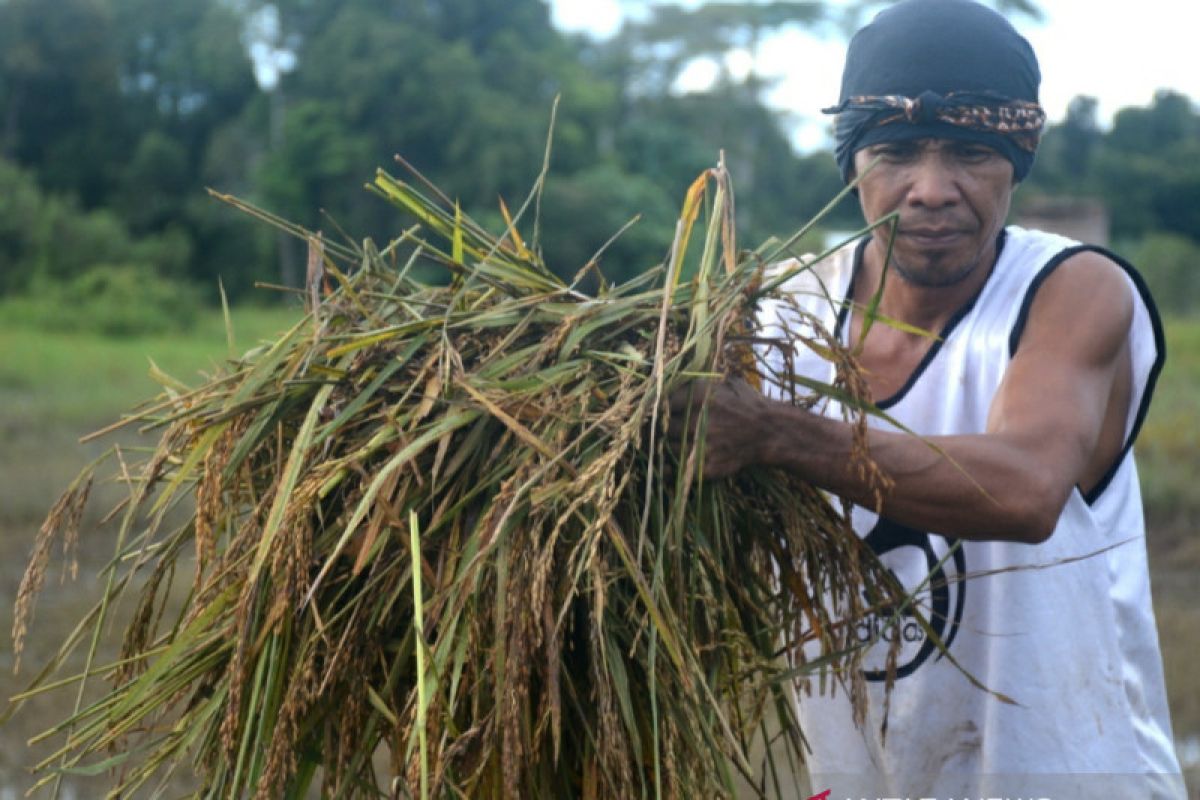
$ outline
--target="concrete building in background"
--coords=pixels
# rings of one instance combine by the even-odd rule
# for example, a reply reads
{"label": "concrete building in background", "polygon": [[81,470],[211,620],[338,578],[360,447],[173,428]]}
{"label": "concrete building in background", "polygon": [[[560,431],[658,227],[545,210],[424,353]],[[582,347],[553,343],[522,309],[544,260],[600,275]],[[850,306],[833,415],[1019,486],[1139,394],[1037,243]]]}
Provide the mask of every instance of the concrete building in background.
{"label": "concrete building in background", "polygon": [[1067,197],[1039,197],[1020,204],[1013,216],[1013,223],[1027,229],[1036,229],[1058,234],[1076,240],[1106,247],[1110,245],[1110,222],[1108,208],[1098,200]]}

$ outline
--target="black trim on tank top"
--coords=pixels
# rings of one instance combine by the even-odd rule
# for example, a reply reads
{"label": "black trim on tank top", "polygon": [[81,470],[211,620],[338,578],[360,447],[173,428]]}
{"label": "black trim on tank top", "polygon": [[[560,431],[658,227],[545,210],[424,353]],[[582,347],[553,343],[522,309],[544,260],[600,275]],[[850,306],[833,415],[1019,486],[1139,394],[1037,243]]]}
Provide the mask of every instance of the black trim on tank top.
{"label": "black trim on tank top", "polygon": [[852,306],[855,287],[862,263],[863,256],[866,248],[870,241],[870,237],[863,239],[856,245],[854,253],[851,274],[835,323],[834,338],[840,340]]}
{"label": "black trim on tank top", "polygon": [[[940,351],[944,343],[960,322],[970,313],[990,281],[991,271],[1000,260],[1006,240],[1006,230],[1002,229],[997,237],[995,260],[989,270],[988,279],[984,281],[976,293],[951,316],[902,387],[892,395],[876,403],[877,408],[885,410],[899,403],[912,388]],[[835,329],[835,337],[840,340],[846,320],[849,316],[856,280],[859,274],[867,239],[856,250],[852,275]]]}
{"label": "black trim on tank top", "polygon": [[1035,277],[1028,287],[1009,338],[1009,349],[1010,359],[1015,355],[1028,320],[1028,316],[1037,291],[1054,270],[1070,257],[1083,252],[1094,252],[1104,256],[1116,263],[1131,279],[1147,311],[1151,323],[1156,349],[1155,360],[1151,367],[1133,425],[1121,450],[1101,479],[1091,490],[1085,493],[1079,490],[1087,505],[1092,506],[1108,487],[1130,451],[1146,418],[1155,387],[1166,358],[1165,336],[1160,316],[1146,283],[1135,267],[1125,259],[1104,248],[1093,245],[1081,244],[1064,249],[1051,258]]}

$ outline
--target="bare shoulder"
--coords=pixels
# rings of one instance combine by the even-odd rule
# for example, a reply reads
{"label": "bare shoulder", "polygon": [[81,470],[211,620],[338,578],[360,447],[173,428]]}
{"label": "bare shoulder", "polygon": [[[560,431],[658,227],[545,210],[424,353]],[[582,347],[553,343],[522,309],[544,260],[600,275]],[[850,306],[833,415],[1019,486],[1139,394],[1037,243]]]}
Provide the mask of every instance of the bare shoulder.
{"label": "bare shoulder", "polygon": [[1074,344],[1099,353],[1110,353],[1121,346],[1127,337],[1134,310],[1133,290],[1123,268],[1101,252],[1082,251],[1067,258],[1051,274],[1039,289],[1030,308],[1028,325],[1022,339],[1022,349],[1028,344],[1055,345]]}
{"label": "bare shoulder", "polygon": [[1132,309],[1132,295],[1127,277],[1123,268],[1112,259],[1100,252],[1088,250],[1076,253],[1064,260],[1046,280],[1039,297],[1049,297],[1060,300],[1065,296],[1073,298],[1073,302],[1094,300],[1111,302],[1117,305],[1129,305]]}

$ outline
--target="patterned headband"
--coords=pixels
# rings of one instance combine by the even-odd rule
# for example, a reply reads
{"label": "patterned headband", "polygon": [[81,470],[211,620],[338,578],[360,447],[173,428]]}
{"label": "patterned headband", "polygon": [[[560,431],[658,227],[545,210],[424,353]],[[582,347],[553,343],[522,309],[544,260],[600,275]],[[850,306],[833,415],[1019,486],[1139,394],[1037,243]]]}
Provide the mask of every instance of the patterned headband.
{"label": "patterned headband", "polygon": [[1036,103],[1024,100],[1016,100],[978,92],[951,92],[943,96],[927,90],[915,98],[899,95],[853,96],[834,107],[823,109],[823,113],[838,114],[846,111],[877,112],[871,119],[870,127],[902,122],[913,124],[927,124],[939,122],[959,127],[999,134],[1009,138],[1024,151],[1031,153],[1036,151],[1045,119],[1045,111]]}

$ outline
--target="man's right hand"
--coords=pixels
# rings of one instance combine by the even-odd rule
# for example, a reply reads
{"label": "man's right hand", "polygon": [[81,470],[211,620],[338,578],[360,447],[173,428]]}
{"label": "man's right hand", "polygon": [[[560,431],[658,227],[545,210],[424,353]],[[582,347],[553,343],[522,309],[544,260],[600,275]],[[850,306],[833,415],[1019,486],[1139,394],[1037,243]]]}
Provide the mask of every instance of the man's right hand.
{"label": "man's right hand", "polygon": [[772,402],[743,381],[695,380],[674,391],[667,400],[670,421],[667,432],[668,439],[683,459],[689,456],[699,435],[703,435],[703,479],[716,479],[730,476],[745,467],[761,461],[766,406]]}

